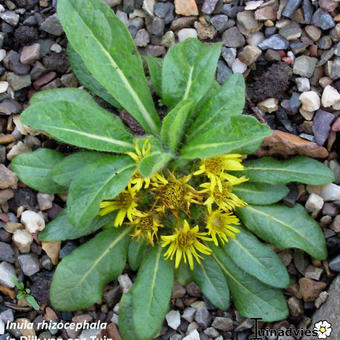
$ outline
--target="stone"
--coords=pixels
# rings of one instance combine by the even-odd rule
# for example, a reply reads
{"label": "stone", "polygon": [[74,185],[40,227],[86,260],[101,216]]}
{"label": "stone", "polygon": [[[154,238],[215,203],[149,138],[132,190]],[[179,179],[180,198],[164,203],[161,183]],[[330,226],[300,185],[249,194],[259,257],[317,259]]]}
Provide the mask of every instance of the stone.
{"label": "stone", "polygon": [[313,91],[305,91],[307,92],[303,92],[300,96],[299,99],[302,105],[302,110],[309,112],[313,112],[319,109],[320,107],[320,99],[317,93]]}
{"label": "stone", "polygon": [[10,11],[6,11],[2,13],[0,13],[0,18],[7,23],[12,26],[16,26],[19,22],[20,16],[14,12]]}
{"label": "stone", "polygon": [[298,91],[303,92],[309,91],[310,89],[310,83],[308,78],[302,77],[300,78],[296,78],[295,80],[298,90]]}
{"label": "stone", "polygon": [[9,85],[8,82],[4,81],[0,81],[0,94],[3,93],[5,93],[8,89]]}
{"label": "stone", "polygon": [[[331,335],[327,337],[327,340],[336,340],[340,339],[340,326],[338,320],[338,315],[340,315],[340,298],[339,300],[340,292],[340,275],[338,275],[333,281],[328,291],[328,296],[327,300],[314,314],[311,321],[310,326],[310,330],[312,331],[315,324],[321,320],[327,320],[332,326],[332,331]],[[301,340],[310,340],[310,336],[305,335]]]}
{"label": "stone", "polygon": [[310,265],[305,269],[305,273],[304,274],[306,278],[308,278],[316,280],[320,280],[320,278],[323,272],[323,268],[317,267]]}
{"label": "stone", "polygon": [[314,42],[319,40],[321,36],[322,32],[319,28],[313,25],[309,25],[305,27],[305,31],[309,38],[313,40]]}
{"label": "stone", "polygon": [[165,317],[168,325],[171,328],[175,330],[180,326],[181,320],[180,314],[179,311],[171,310],[171,311],[167,313]]}
{"label": "stone", "polygon": [[197,34],[198,35],[196,30],[192,28],[184,28],[180,30],[179,30],[177,34],[178,34],[178,39],[180,43],[188,38],[197,38]]}
{"label": "stone", "polygon": [[161,46],[162,45],[169,48],[170,47],[175,44],[175,35],[173,31],[167,31],[162,38],[161,42]]}
{"label": "stone", "polygon": [[325,302],[326,302],[326,301],[328,297],[328,293],[326,291],[322,291],[324,292],[321,292],[319,296],[314,302],[315,305],[317,309],[320,308],[321,305]]}
{"label": "stone", "polygon": [[247,65],[243,63],[242,63],[237,57],[232,65],[232,72],[235,73],[239,73],[243,74],[247,69]]}
{"label": "stone", "polygon": [[320,196],[326,201],[335,201],[340,200],[340,186],[333,183],[331,183],[321,186]]}
{"label": "stone", "polygon": [[297,9],[300,7],[302,0],[288,0],[284,9],[282,12],[282,15],[286,17],[291,18]]}
{"label": "stone", "polygon": [[290,311],[290,315],[294,317],[297,317],[303,314],[304,310],[302,301],[298,299],[294,296],[293,296],[288,299],[287,303]]}
{"label": "stone", "polygon": [[175,0],[175,12],[180,15],[189,16],[194,16],[198,15],[198,9],[195,0]]}
{"label": "stone", "polygon": [[331,125],[335,118],[336,117],[332,114],[326,111],[322,110],[318,110],[315,115],[312,128],[316,143],[320,145],[324,144],[328,138],[331,129]]}
{"label": "stone", "polygon": [[331,15],[320,8],[314,12],[314,13],[312,17],[312,24],[313,24],[319,27],[323,30],[327,30],[334,27],[335,25],[335,23]]}
{"label": "stone", "polygon": [[40,58],[40,44],[36,43],[35,44],[28,46],[24,46],[23,50],[22,50],[20,58],[20,62],[23,64],[32,64]]}
{"label": "stone", "polygon": [[0,242],[0,261],[5,261],[10,263],[14,263],[15,261],[15,255],[13,250],[11,246],[8,244],[4,242]]}
{"label": "stone", "polygon": [[166,3],[161,2],[157,2],[156,4],[155,2],[154,11],[155,15],[159,17],[160,18],[164,19],[165,23],[165,24],[169,24],[173,20],[173,16],[174,6],[171,2],[164,2]]}
{"label": "stone", "polygon": [[38,39],[39,38],[39,34],[37,28],[29,26],[24,25],[20,25],[15,31],[14,35],[16,40],[22,44],[27,44],[32,42]]}
{"label": "stone", "polygon": [[61,36],[63,33],[63,29],[58,18],[57,14],[55,13],[47,18],[40,26],[40,29],[52,35],[57,36]]}
{"label": "stone", "polygon": [[233,329],[233,321],[231,318],[221,317],[215,317],[212,323],[212,327],[213,327],[219,330],[227,332],[228,331],[232,331]]}
{"label": "stone", "polygon": [[14,91],[18,91],[31,85],[31,78],[29,74],[27,75],[20,76],[15,74],[15,73],[10,72],[7,76],[7,80]]}
{"label": "stone", "polygon": [[[252,45],[258,47],[259,44],[262,43],[265,38],[264,34],[262,32],[258,31],[259,32],[255,32],[248,35],[247,39],[247,43],[250,45]],[[281,61],[281,58],[280,59]]]}
{"label": "stone", "polygon": [[13,322],[14,320],[14,314],[12,310],[13,309],[8,309],[4,310],[4,311],[0,313],[0,319],[4,321],[5,323],[9,322]]}
{"label": "stone", "polygon": [[324,204],[324,201],[322,197],[314,193],[311,193],[309,196],[307,202],[306,200],[305,208],[306,208],[308,212],[312,213],[312,216],[316,217],[317,215],[321,210]]}
{"label": "stone", "polygon": [[10,288],[14,288],[16,286],[15,285],[12,280],[12,277],[17,277],[16,274],[14,267],[10,264],[6,262],[1,262],[0,265],[0,284]]}
{"label": "stone", "polygon": [[216,34],[216,30],[210,25],[206,25],[196,21],[194,24],[195,29],[197,30],[198,38],[201,40],[212,39],[214,38]]}
{"label": "stone", "polygon": [[145,47],[149,44],[150,40],[150,36],[148,31],[147,30],[143,28],[143,29],[138,30],[136,35],[134,39],[134,41],[137,47]]}
{"label": "stone", "polygon": [[[255,12],[249,11],[242,11],[237,13],[237,22],[246,32],[247,33],[255,32],[259,30],[261,26],[255,18],[254,13]],[[240,30],[242,31],[241,27]]]}
{"label": "stone", "polygon": [[170,29],[174,31],[177,31],[183,28],[185,28],[189,27],[193,24],[196,19],[196,17],[192,16],[188,17],[181,17],[174,20],[173,21],[171,24]]}
{"label": "stone", "polygon": [[274,98],[269,98],[265,100],[258,103],[258,106],[260,110],[267,113],[271,113],[278,110],[278,99]]}
{"label": "stone", "polygon": [[87,340],[100,339],[104,338],[102,336],[102,332],[104,332],[100,329],[84,329],[79,336],[79,340]]}
{"label": "stone", "polygon": [[186,289],[176,281],[175,280],[174,285],[172,291],[172,298],[175,299],[184,297],[186,293]]}
{"label": "stone", "polygon": [[212,14],[215,9],[216,5],[218,2],[218,0],[204,0],[203,4],[201,9],[202,13],[209,15]]}
{"label": "stone", "polygon": [[197,308],[197,310],[195,316],[195,320],[200,326],[204,328],[204,329],[208,327],[211,321],[211,317],[209,312],[207,308],[204,306]]}
{"label": "stone", "polygon": [[340,94],[335,88],[330,85],[328,85],[324,88],[321,100],[323,108],[324,107],[329,107],[340,102]]}
{"label": "stone", "polygon": [[223,33],[222,38],[223,44],[228,47],[238,48],[241,47],[245,44],[245,39],[237,27],[232,27],[228,29]]}
{"label": "stone", "polygon": [[9,200],[13,197],[14,197],[14,193],[13,190],[9,189],[4,189],[6,190],[0,190],[0,205],[1,205]]}
{"label": "stone", "polygon": [[37,195],[37,199],[39,207],[39,209],[43,211],[52,208],[54,198],[54,194],[38,193]]}
{"label": "stone", "polygon": [[123,274],[119,276],[118,279],[119,284],[123,292],[123,294],[127,293],[132,285],[132,281],[131,280],[127,274]]}
{"label": "stone", "polygon": [[275,34],[267,38],[261,42],[261,43],[257,46],[263,50],[271,49],[276,50],[284,50],[288,48],[289,44],[289,42],[280,35],[279,34]]}
{"label": "stone", "polygon": [[7,159],[10,161],[16,157],[17,155],[28,152],[32,152],[31,148],[30,148],[22,142],[20,141],[16,144],[15,144],[7,154]]}
{"label": "stone", "polygon": [[300,279],[299,280],[299,291],[302,297],[305,302],[315,301],[316,299],[319,295],[322,290],[327,286],[325,282],[315,281],[311,279],[307,278],[302,278]]}
{"label": "stone", "polygon": [[331,0],[319,0],[319,4],[321,8],[328,12],[333,12],[338,6],[339,5],[338,2]]}
{"label": "stone", "polygon": [[31,245],[33,242],[33,238],[31,234],[26,230],[23,230],[19,229],[15,231],[13,235],[13,241],[15,245],[19,250],[22,253],[29,253]]}
{"label": "stone", "polygon": [[339,272],[340,272],[340,255],[338,255],[332,259],[329,263],[329,267],[332,271]]}
{"label": "stone", "polygon": [[333,231],[338,232],[336,233],[340,232],[340,215],[337,215],[334,219],[330,227]]}
{"label": "stone", "polygon": [[238,55],[238,59],[243,63],[249,66],[256,62],[257,58],[258,59],[262,52],[261,51],[258,47],[252,45],[248,45],[243,48],[243,49]]}
{"label": "stone", "polygon": [[217,68],[217,72],[216,79],[218,82],[218,83],[222,85],[228,78],[233,73],[231,69],[221,60],[219,60],[218,63]]}
{"label": "stone", "polygon": [[210,337],[213,338],[215,338],[219,336],[220,335],[218,331],[214,328],[212,327],[208,327],[208,328],[204,330],[204,334],[205,334]]}
{"label": "stone", "polygon": [[151,34],[155,35],[156,36],[162,36],[164,32],[164,29],[165,25],[164,20],[158,17],[155,17],[152,22],[151,27]]}
{"label": "stone", "polygon": [[275,6],[267,6],[260,8],[255,11],[255,19],[261,21],[271,20],[274,21],[277,19],[277,12]]}
{"label": "stone", "polygon": [[333,61],[331,68],[331,72],[330,76],[332,79],[336,79],[340,78],[340,58],[335,58]]}
{"label": "stone", "polygon": [[299,75],[303,77],[311,78],[313,75],[317,61],[318,61],[316,58],[302,55],[295,59],[293,70],[293,73]]}
{"label": "stone", "polygon": [[211,18],[211,23],[215,28],[218,32],[222,32],[226,30],[228,27],[228,20],[229,20],[227,15],[219,14],[220,15],[216,15],[212,17]]}
{"label": "stone", "polygon": [[193,330],[186,336],[181,340],[199,340],[201,339],[199,334],[197,330],[195,329]]}
{"label": "stone", "polygon": [[237,51],[235,48],[228,48],[223,46],[222,49],[222,56],[224,60],[225,60],[229,67],[232,67],[232,65],[236,59]]}
{"label": "stone", "polygon": [[289,41],[299,39],[302,33],[302,30],[299,24],[293,21],[294,22],[292,22],[286,26],[285,26],[279,30],[279,34],[287,40]]}
{"label": "stone", "polygon": [[31,254],[19,255],[18,257],[18,261],[23,272],[26,276],[31,276],[35,274],[40,270],[38,258],[35,255]]}
{"label": "stone", "polygon": [[17,182],[18,180],[16,174],[7,168],[5,165],[1,164],[0,165],[0,189],[6,189],[12,187],[12,188],[17,186]]}
{"label": "stone", "polygon": [[187,307],[184,311],[182,315],[182,318],[190,323],[191,322],[194,320],[194,316],[196,312],[196,309],[191,307]]}

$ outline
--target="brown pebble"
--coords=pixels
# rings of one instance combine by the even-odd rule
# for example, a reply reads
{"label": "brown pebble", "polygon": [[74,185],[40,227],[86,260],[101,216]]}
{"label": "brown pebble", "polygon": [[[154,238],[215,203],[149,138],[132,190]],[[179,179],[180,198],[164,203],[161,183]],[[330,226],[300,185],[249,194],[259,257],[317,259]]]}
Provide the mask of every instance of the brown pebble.
{"label": "brown pebble", "polygon": [[16,140],[14,136],[10,134],[6,134],[8,135],[0,135],[0,144],[8,144],[14,142]]}
{"label": "brown pebble", "polygon": [[317,281],[307,278],[301,278],[299,281],[299,287],[300,285],[299,291],[304,301],[307,302],[315,301],[315,300],[319,295],[322,290],[327,286],[327,284],[323,282]]}
{"label": "brown pebble", "polygon": [[35,81],[34,80],[33,87],[37,90],[44,85],[49,83],[50,82],[56,77],[56,73],[54,72],[49,72],[40,78]]}

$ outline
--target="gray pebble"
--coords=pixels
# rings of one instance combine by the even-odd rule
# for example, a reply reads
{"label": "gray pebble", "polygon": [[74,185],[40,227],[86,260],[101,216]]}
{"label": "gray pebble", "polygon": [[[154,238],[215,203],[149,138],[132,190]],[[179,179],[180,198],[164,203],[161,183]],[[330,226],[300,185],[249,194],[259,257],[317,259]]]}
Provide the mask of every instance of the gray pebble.
{"label": "gray pebble", "polygon": [[69,241],[70,242],[68,242],[61,248],[59,257],[62,259],[63,258],[68,255],[72,253],[73,250],[77,248],[75,244]]}
{"label": "gray pebble", "polygon": [[233,72],[232,71],[222,60],[219,60],[217,68],[217,73],[216,78],[219,83],[219,84],[223,84]]}
{"label": "gray pebble", "polygon": [[218,2],[218,0],[204,0],[203,5],[201,10],[203,13],[208,15],[212,14],[215,9],[216,5]]}
{"label": "gray pebble", "polygon": [[228,27],[228,17],[227,15],[219,14],[220,15],[216,15],[211,18],[211,22],[212,24],[218,32],[222,32],[226,30]]}
{"label": "gray pebble", "polygon": [[47,18],[40,26],[40,29],[52,35],[57,36],[61,36],[63,33],[63,29],[58,18],[57,14],[55,13]]}
{"label": "gray pebble", "polygon": [[243,35],[242,35],[237,27],[231,27],[223,33],[222,38],[223,44],[228,47],[232,47],[236,48],[241,47],[245,44],[245,39]]}
{"label": "gray pebble", "polygon": [[340,272],[340,255],[337,255],[336,257],[332,259],[329,263],[329,266],[332,271]]}
{"label": "gray pebble", "polygon": [[18,256],[18,260],[21,268],[23,272],[26,276],[31,276],[35,274],[40,270],[38,258],[34,255],[30,254],[24,254],[26,255],[22,255]]}
{"label": "gray pebble", "polygon": [[314,10],[312,5],[310,1],[311,0],[303,0],[302,7],[303,14],[304,18],[306,24],[310,24],[312,19],[313,12]]}
{"label": "gray pebble", "polygon": [[174,16],[173,11],[174,13],[174,6],[172,3],[168,2],[162,3],[164,2],[156,2],[154,8],[154,12],[157,17],[164,19],[164,21],[166,25],[170,23],[173,20]]}
{"label": "gray pebble", "polygon": [[328,35],[324,35],[326,36],[323,36],[318,40],[316,44],[320,49],[324,49],[325,50],[331,48],[331,47],[333,43],[331,37]]}
{"label": "gray pebble", "polygon": [[339,78],[340,78],[340,58],[337,58],[333,60],[331,71],[330,77],[335,80]]}
{"label": "gray pebble", "polygon": [[327,30],[335,26],[335,23],[331,15],[320,8],[314,12],[312,19],[312,24],[313,24],[319,27],[323,30]]}
{"label": "gray pebble", "polygon": [[164,31],[165,24],[163,19],[159,18],[160,17],[155,17],[152,22],[151,29],[151,33],[154,35],[159,36],[163,35]]}
{"label": "gray pebble", "polygon": [[278,34],[274,34],[276,35],[273,35],[261,42],[261,43],[257,46],[263,50],[269,49],[278,50],[284,50],[288,48],[289,44],[289,42],[280,35]]}
{"label": "gray pebble", "polygon": [[5,261],[10,263],[14,263],[15,261],[15,254],[11,246],[8,244],[4,242],[0,242],[0,261]]}
{"label": "gray pebble", "polygon": [[8,287],[13,288],[15,285],[12,280],[12,277],[16,277],[16,273],[14,267],[10,264],[6,262],[1,262],[0,267],[0,284],[4,285]]}
{"label": "gray pebble", "polygon": [[317,61],[318,61],[316,58],[302,55],[304,56],[300,56],[295,60],[293,69],[293,73],[301,76],[309,78],[313,75]]}
{"label": "gray pebble", "polygon": [[328,138],[331,127],[332,122],[334,121],[335,117],[333,114],[323,110],[318,110],[315,115],[313,120],[313,124],[312,128],[316,143],[322,146],[326,141]]}
{"label": "gray pebble", "polygon": [[206,307],[202,306],[197,309],[195,316],[195,320],[201,327],[206,328],[210,325],[211,319],[210,313],[209,312]]}
{"label": "gray pebble", "polygon": [[288,0],[288,1],[282,13],[282,15],[286,17],[291,18],[296,10],[300,7],[302,0]]}

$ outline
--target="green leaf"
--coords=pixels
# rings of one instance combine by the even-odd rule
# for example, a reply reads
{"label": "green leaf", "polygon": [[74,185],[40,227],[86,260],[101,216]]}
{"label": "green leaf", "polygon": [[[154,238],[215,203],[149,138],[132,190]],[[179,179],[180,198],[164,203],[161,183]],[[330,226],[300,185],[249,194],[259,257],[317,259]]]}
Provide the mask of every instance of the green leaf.
{"label": "green leaf", "polygon": [[151,152],[151,154],[142,159],[142,160],[139,164],[138,169],[140,173],[143,177],[150,177],[157,172],[163,169],[172,158],[173,158],[171,154],[156,150],[153,152]]}
{"label": "green leaf", "polygon": [[221,268],[226,277],[229,288],[231,292],[234,304],[242,316],[249,318],[262,318],[262,321],[270,322],[285,319],[289,314],[285,299],[282,293],[279,289],[270,287],[248,274],[237,266],[232,260],[222,249],[212,246],[214,258]]}
{"label": "green leaf", "polygon": [[96,80],[140,123],[146,132],[158,134],[160,127],[160,120],[154,105],[152,97],[145,77],[141,58],[127,28],[115,14],[113,10],[101,1],[95,0],[64,0],[58,2],[58,14],[64,30],[72,46],[82,59],[86,67]]}
{"label": "green leaf", "polygon": [[119,330],[121,335],[124,340],[143,340],[136,332],[135,325],[132,317],[133,313],[133,309],[132,298],[133,300],[131,289],[130,289],[128,293],[124,294],[123,295],[120,302],[119,307]]}
{"label": "green leaf", "polygon": [[175,107],[180,102],[190,98],[193,102],[197,102],[204,96],[211,86],[213,82],[221,49],[221,44],[205,45],[197,39],[189,38],[182,42],[171,47],[164,58],[162,72],[162,97],[165,104],[171,109]]}
{"label": "green leaf", "polygon": [[262,206],[250,205],[245,208],[238,209],[237,213],[248,229],[264,240],[281,249],[290,248],[297,248],[305,251],[312,256],[322,260],[326,258],[327,254],[324,236],[318,223],[308,215],[303,206],[297,204],[292,208],[282,205]]}
{"label": "green leaf", "polygon": [[229,308],[230,300],[229,291],[227,283],[223,273],[218,265],[214,259],[210,256],[206,256],[202,261],[201,264],[196,263],[192,274],[194,281],[198,284],[200,288],[203,293],[213,305],[224,311],[225,311]]}
{"label": "green leaf", "polygon": [[171,152],[175,153],[179,144],[180,143],[185,132],[185,127],[191,108],[192,110],[193,102],[190,100],[186,100],[179,103],[175,108],[171,110],[163,120],[162,125],[161,132],[161,136],[164,143],[170,150]]}
{"label": "green leaf", "polygon": [[104,157],[107,157],[107,155],[103,153],[93,152],[82,152],[82,151],[73,154],[65,158],[52,169],[51,174],[54,181],[63,186],[68,187],[72,181],[84,167],[90,163],[98,160]]}
{"label": "green leaf", "polygon": [[[43,101],[44,95],[39,95],[38,99],[33,100],[34,104],[28,107],[21,115],[21,121],[35,129],[43,130],[55,138],[63,142],[75,145],[79,147],[101,151],[114,152],[125,152],[134,150],[134,138],[125,128],[119,117],[105,110],[98,105],[91,96],[84,91],[79,89],[59,89],[48,92]],[[52,100],[53,93],[56,100]]]}
{"label": "green leaf", "polygon": [[96,231],[105,225],[109,223],[114,221],[116,213],[112,213],[104,216],[96,216],[86,227],[82,228],[76,228],[69,222],[67,217],[66,210],[63,210],[54,220],[47,224],[43,231],[39,232],[38,239],[42,241],[58,241],[71,240],[79,238],[90,234]]}
{"label": "green leaf", "polygon": [[279,288],[286,288],[289,284],[289,276],[285,266],[284,266],[279,257],[272,249],[261,242],[253,235],[249,232],[239,227],[240,231],[236,236],[236,239],[230,239],[228,243],[224,245],[223,250],[241,269],[254,276],[259,280],[268,285]]}
{"label": "green leaf", "polygon": [[135,163],[129,156],[115,156],[107,155],[107,157],[89,164],[85,167],[71,183],[67,200],[67,213],[69,221],[76,227],[86,227],[97,214],[99,210],[99,204],[104,199],[111,199],[117,196],[127,185],[136,167]]}
{"label": "green leaf", "polygon": [[130,267],[133,271],[137,271],[138,267],[139,268],[144,256],[146,250],[150,249],[149,248],[148,244],[142,239],[138,241],[136,239],[132,239],[129,244],[128,251],[128,262]]}
{"label": "green leaf", "polygon": [[164,259],[163,255],[163,251],[161,247],[154,247],[143,260],[135,282],[132,288],[132,300],[133,312],[132,316],[137,334],[140,338],[145,340],[154,338],[162,326],[165,315],[168,311],[174,278],[173,262]]}
{"label": "green leaf", "polygon": [[46,193],[54,193],[66,191],[66,188],[54,182],[51,176],[51,169],[65,157],[62,154],[54,150],[42,148],[34,152],[26,153],[21,154],[15,157],[11,163],[11,167],[21,181],[27,185],[38,191]]}
{"label": "green leaf", "polygon": [[162,95],[162,78],[161,80],[162,75],[162,71],[163,59],[154,57],[143,56],[148,66],[149,72],[150,74],[153,87],[157,95],[161,97]]}
{"label": "green leaf", "polygon": [[100,97],[113,106],[120,110],[123,108],[121,106],[107,91],[92,75],[86,67],[80,56],[77,54],[70,44],[68,44],[67,49],[67,55],[73,71],[80,83],[96,95]]}
{"label": "green leaf", "polygon": [[41,310],[40,309],[39,305],[34,297],[30,295],[27,295],[26,297],[26,301],[37,311]]}
{"label": "green leaf", "polygon": [[272,134],[272,131],[265,125],[258,122],[254,117],[242,115],[233,115],[222,124],[210,129],[210,130],[193,138],[190,142],[185,144],[181,151],[181,158],[191,159],[200,158],[202,159],[227,153],[235,153],[248,154],[254,152],[261,144],[264,138]]}
{"label": "green leaf", "polygon": [[233,192],[240,198],[245,201],[249,204],[268,205],[278,202],[282,199],[288,194],[289,190],[285,185],[273,185],[260,183],[246,182],[239,185],[233,187]]}
{"label": "green leaf", "polygon": [[245,84],[243,74],[236,73],[229,77],[222,87],[219,88],[201,107],[199,111],[199,114],[189,129],[187,133],[188,136],[187,141],[208,131],[218,125],[225,122],[226,119],[233,115],[238,115],[242,113],[245,102]]}
{"label": "green leaf", "polygon": [[124,227],[105,230],[98,234],[92,239],[73,251],[70,255],[66,256],[57,267],[51,285],[50,297],[52,304],[57,310],[64,311],[70,311],[88,308],[100,299],[105,285],[120,275],[125,268],[129,235],[132,227],[122,226]]}
{"label": "green leaf", "polygon": [[304,157],[295,157],[285,161],[276,159],[269,157],[266,157],[255,160],[251,160],[244,163],[246,169],[240,173],[247,176],[250,181],[274,184],[283,184],[291,182],[296,182],[314,185],[322,185],[334,181],[334,175],[331,170],[320,162],[310,158]]}
{"label": "green leaf", "polygon": [[189,267],[187,263],[185,263],[182,261],[177,269],[175,269],[175,278],[178,283],[183,286],[185,286],[191,282],[193,281],[192,271]]}

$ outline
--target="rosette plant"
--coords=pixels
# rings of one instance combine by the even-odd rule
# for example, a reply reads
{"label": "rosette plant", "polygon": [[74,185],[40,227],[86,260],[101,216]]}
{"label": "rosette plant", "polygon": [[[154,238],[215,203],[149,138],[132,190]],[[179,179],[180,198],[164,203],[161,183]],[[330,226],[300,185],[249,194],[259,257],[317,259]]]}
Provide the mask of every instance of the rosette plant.
{"label": "rosette plant", "polygon": [[[222,44],[206,45],[195,39],[188,39],[171,47],[163,59],[145,57],[155,97],[151,94],[141,58],[127,29],[110,8],[100,0],[58,0],[58,14],[69,41],[68,54],[73,71],[84,86],[118,110],[125,109],[145,130],[144,136],[135,136],[115,113],[105,111],[86,90],[68,88],[38,92],[32,97],[29,107],[20,115],[23,123],[57,140],[78,147],[79,151],[66,156],[54,150],[42,149],[17,156],[11,164],[21,181],[38,191],[49,193],[67,193],[67,207],[38,236],[43,241],[69,240],[92,234],[93,238],[62,259],[55,272],[50,291],[51,302],[57,310],[67,311],[87,308],[101,299],[104,286],[122,273],[127,263],[132,270],[138,271],[136,280],[128,293],[123,295],[119,310],[119,327],[124,340],[151,339],[157,335],[169,306],[174,279],[184,284],[194,280],[211,303],[222,310],[228,310],[230,303],[230,294],[237,309],[244,317],[259,317],[268,322],[287,318],[288,310],[281,290],[290,284],[289,274],[273,249],[300,248],[316,259],[326,259],[325,240],[320,227],[298,203],[292,209],[278,202],[288,194],[287,182],[296,182],[314,185],[326,184],[333,180],[333,173],[320,162],[302,156],[282,161],[271,158],[247,160],[247,155],[253,153],[272,131],[253,117],[242,114],[245,101],[245,83],[241,74],[232,75],[221,87],[214,79]],[[165,118],[161,120],[157,110],[168,110]]]}

